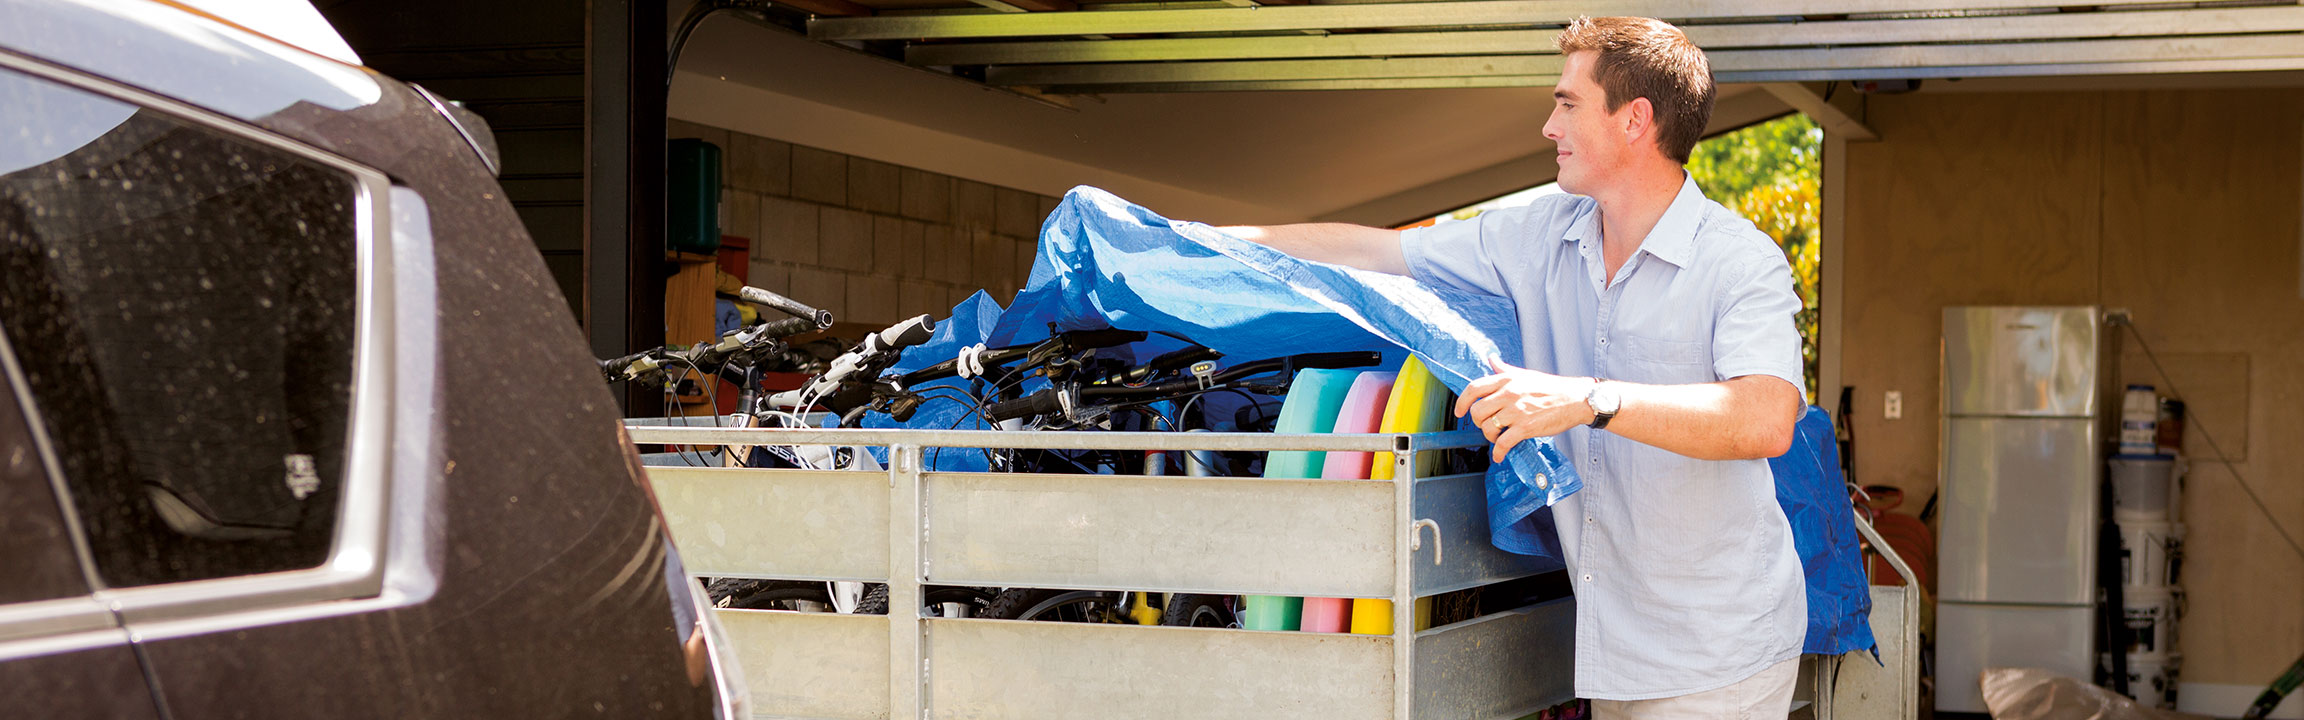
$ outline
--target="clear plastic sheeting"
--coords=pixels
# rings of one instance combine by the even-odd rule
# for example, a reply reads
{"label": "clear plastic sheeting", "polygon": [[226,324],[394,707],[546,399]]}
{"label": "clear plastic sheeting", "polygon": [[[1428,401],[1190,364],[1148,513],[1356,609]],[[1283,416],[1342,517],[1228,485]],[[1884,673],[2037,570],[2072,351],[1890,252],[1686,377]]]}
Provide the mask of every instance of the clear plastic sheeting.
{"label": "clear plastic sheeting", "polygon": [[[1993,720],[2207,720],[2206,716],[2148,707],[2108,689],[2040,668],[1990,668],[1980,674],[1983,698]],[[1943,682],[1961,682],[1963,678],[1943,678]]]}

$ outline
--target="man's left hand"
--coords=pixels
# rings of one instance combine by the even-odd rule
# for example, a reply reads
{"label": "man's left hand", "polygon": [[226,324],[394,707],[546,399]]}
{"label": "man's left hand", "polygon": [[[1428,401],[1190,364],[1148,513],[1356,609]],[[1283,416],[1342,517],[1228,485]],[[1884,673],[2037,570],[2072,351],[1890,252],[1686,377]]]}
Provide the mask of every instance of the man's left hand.
{"label": "man's left hand", "polygon": [[1474,380],[1467,385],[1454,407],[1456,417],[1468,417],[1494,445],[1492,456],[1493,462],[1502,463],[1511,448],[1523,440],[1554,435],[1576,426],[1590,423],[1594,416],[1587,400],[1595,383],[1593,379],[1564,377],[1513,366],[1492,357],[1489,362],[1493,374]]}

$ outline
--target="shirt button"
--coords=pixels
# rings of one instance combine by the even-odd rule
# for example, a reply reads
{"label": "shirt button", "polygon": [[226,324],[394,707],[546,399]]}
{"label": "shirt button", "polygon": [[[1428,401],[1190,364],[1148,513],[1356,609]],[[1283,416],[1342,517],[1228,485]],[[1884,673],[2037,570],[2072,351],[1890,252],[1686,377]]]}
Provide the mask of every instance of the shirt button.
{"label": "shirt button", "polygon": [[1590,574],[1586,574],[1582,576],[1582,580],[1586,582],[1590,582],[1592,580],[1592,576]]}
{"label": "shirt button", "polygon": [[1592,517],[1587,517],[1587,524],[1593,524],[1595,521]]}

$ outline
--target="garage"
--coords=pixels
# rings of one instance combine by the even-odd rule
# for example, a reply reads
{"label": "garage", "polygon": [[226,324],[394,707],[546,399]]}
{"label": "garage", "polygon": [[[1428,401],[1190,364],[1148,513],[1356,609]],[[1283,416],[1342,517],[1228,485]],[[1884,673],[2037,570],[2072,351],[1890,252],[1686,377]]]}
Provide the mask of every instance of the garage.
{"label": "garage", "polygon": [[[2300,421],[2276,401],[2293,393],[2304,312],[2303,111],[2292,5],[2071,6],[1786,5],[1782,8],[1623,8],[1677,17],[1712,54],[1722,87],[1711,131],[1720,134],[1796,111],[1823,127],[1819,387],[1846,388],[1855,482],[1900,489],[1909,515],[1934,507],[1942,476],[1945,307],[2090,305],[2133,318],[2102,367],[2120,386],[2151,385],[2190,412],[2184,440],[2181,709],[2234,718],[2298,651],[2286,610],[2264,600],[2297,575],[2285,529],[2300,518],[2283,485],[2298,463],[2267,442]],[[989,9],[825,6],[804,25],[775,12],[701,22],[672,77],[671,134],[758,144],[760,138],[848,156],[852,193],[895,164],[901,218],[918,204],[911,181],[993,184],[989,203],[954,192],[954,217],[989,227],[995,244],[1030,238],[1010,218],[1078,183],[1101,186],[1173,216],[1216,223],[1345,222],[1394,227],[1541,184],[1551,177],[1549,142],[1532,131],[1546,110],[1548,28],[1583,10],[1475,2],[1409,6],[985,6]],[[1023,269],[977,246],[976,286],[1011,288]],[[790,264],[792,293],[827,287],[804,261]],[[863,246],[820,225],[818,258],[835,263],[832,243]],[[792,195],[812,180],[794,159]],[[898,275],[898,317],[912,309]]]}
{"label": "garage", "polygon": [[[1941,474],[1943,308],[1965,306],[2093,306],[2134,318],[2103,371],[2182,401],[2191,414],[2184,499],[2182,708],[2233,717],[2304,643],[2276,589],[2297,576],[2281,532],[2302,511],[2281,487],[2298,463],[2270,442],[2301,421],[2276,400],[2294,394],[2304,300],[2304,235],[2297,9],[2285,4],[1792,3],[1778,5],[1605,8],[1675,18],[1712,54],[1721,88],[1709,136],[1801,112],[1821,129],[1817,387],[1845,389],[1854,481],[1901,490],[1907,515],[1935,506]],[[1548,141],[1537,132],[1559,64],[1550,40],[1567,18],[1604,9],[1503,2],[1355,5],[822,3],[675,10],[664,28],[682,42],[664,100],[667,138],[699,138],[722,149],[725,233],[750,239],[749,280],[871,326],[949,306],[980,287],[1003,299],[1022,285],[1039,222],[1072,185],[1099,186],[1172,217],[1221,224],[1332,222],[1398,227],[1545,184],[1556,171]]]}
{"label": "garage", "polygon": [[[1978,671],[2032,665],[2126,689],[2144,705],[2236,719],[2304,653],[2304,484],[2304,402],[2304,85],[2304,8],[2293,2],[2039,4],[2036,0],[1565,4],[1541,0],[1442,0],[1402,3],[797,0],[787,3],[392,4],[322,0],[314,4],[368,66],[458,102],[487,120],[501,153],[500,184],[597,357],[715,340],[730,281],[831,311],[839,346],[921,314],[942,320],[981,291],[1003,305],[1031,286],[1046,224],[1076,186],[1095,187],[1172,219],[1231,225],[1343,223],[1389,229],[1462,221],[1548,193],[1561,168],[1542,128],[1566,64],[1553,40],[1577,16],[1627,14],[1670,19],[1709,54],[1719,87],[1706,142],[1795,121],[1812,149],[1813,205],[1800,207],[1814,260],[1808,403],[1833,412],[1844,478],[1916,537],[1886,542],[1925,576],[1914,617],[1922,634],[1910,703],[1895,716],[1983,716]],[[2067,343],[2032,375],[1994,375],[1981,367],[2031,341]],[[684,415],[663,392],[633,384],[619,396],[627,416]],[[2004,429],[2045,419],[2073,420],[2069,436]],[[2051,493],[2046,468],[2069,455],[2077,468]],[[2000,387],[2006,407],[1961,394],[1976,386]],[[2009,588],[2033,579],[2061,594],[2046,600]],[[2083,334],[2040,329],[2077,316]],[[1873,567],[1874,584],[1898,585],[1897,572]],[[2158,500],[2134,507],[2136,488],[2157,488]],[[2268,717],[2304,717],[2293,701]],[[988,625],[935,625],[957,635]]]}

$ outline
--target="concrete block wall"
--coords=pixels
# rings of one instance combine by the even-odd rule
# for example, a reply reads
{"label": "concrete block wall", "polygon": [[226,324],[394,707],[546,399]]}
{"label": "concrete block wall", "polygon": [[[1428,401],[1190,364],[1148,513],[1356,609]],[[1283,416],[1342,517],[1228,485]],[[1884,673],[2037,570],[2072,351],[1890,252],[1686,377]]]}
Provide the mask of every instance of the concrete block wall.
{"label": "concrete block wall", "polygon": [[924,313],[943,319],[951,307],[981,288],[1006,305],[1028,276],[1041,222],[1056,207],[1056,198],[674,119],[667,121],[668,138],[701,138],[722,148],[724,175],[722,233],[751,239],[750,283],[832,312],[839,321],[883,324]]}

